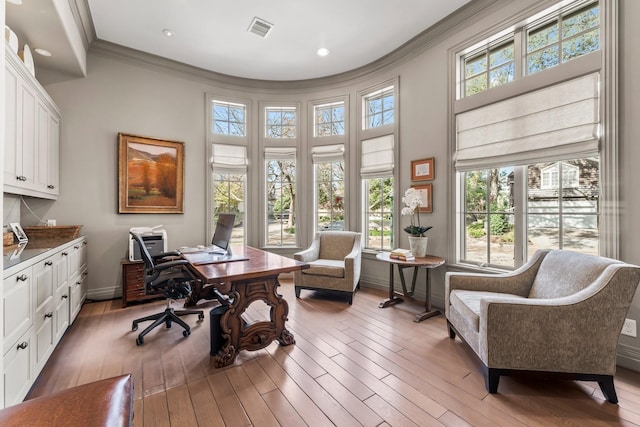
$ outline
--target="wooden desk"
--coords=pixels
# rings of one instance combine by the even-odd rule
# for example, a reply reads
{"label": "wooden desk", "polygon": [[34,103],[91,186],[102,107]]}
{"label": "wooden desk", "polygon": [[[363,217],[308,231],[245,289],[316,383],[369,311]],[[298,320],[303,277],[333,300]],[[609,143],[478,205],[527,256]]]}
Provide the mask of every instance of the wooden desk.
{"label": "wooden desk", "polygon": [[[445,260],[440,257],[428,255],[425,257],[416,257],[414,261],[404,261],[391,258],[389,252],[383,252],[376,255],[376,259],[389,263],[389,298],[379,303],[379,308],[385,308],[403,302],[403,299],[397,295],[402,295],[408,297],[413,296],[415,288],[417,275],[420,268],[426,268],[426,290],[425,311],[416,315],[414,321],[419,322],[433,316],[440,314],[439,310],[432,310],[430,299],[430,273],[431,269],[436,268],[444,264]],[[397,265],[401,281],[403,294],[395,293],[393,268],[394,265]],[[411,290],[407,291],[403,270],[412,266],[414,269],[412,281]]]}
{"label": "wooden desk", "polygon": [[[288,303],[277,292],[279,274],[309,268],[308,264],[299,262],[295,260],[247,246],[232,246],[233,254],[243,256],[249,260],[209,264],[194,264],[199,258],[197,254],[182,254],[190,262],[189,267],[200,280],[192,289],[192,293],[185,305],[195,305],[199,299],[219,299],[214,290],[227,297],[228,310],[221,316],[220,325],[225,343],[214,359],[214,366],[222,367],[233,363],[238,352],[244,349],[252,351],[266,347],[276,338],[282,346],[295,344],[295,339],[285,326],[288,314]],[[251,303],[260,300],[270,306],[270,321],[262,321],[247,323],[241,316]]]}

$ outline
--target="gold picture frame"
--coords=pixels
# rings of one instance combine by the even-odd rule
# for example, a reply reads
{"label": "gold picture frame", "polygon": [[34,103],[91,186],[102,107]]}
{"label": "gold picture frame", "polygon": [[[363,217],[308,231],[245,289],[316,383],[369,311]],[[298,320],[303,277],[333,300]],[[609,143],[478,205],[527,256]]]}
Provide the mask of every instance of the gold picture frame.
{"label": "gold picture frame", "polygon": [[431,183],[427,183],[429,184],[413,185],[411,186],[420,192],[423,202],[426,201],[426,207],[423,203],[418,209],[420,213],[433,213],[433,187]]}
{"label": "gold picture frame", "polygon": [[159,139],[122,133],[118,133],[118,140],[119,206],[119,213],[183,213],[184,142]]}
{"label": "gold picture frame", "polygon": [[413,160],[411,163],[411,180],[414,181],[433,180],[435,177],[435,161],[434,157],[430,157],[432,158],[428,158],[417,160]]}

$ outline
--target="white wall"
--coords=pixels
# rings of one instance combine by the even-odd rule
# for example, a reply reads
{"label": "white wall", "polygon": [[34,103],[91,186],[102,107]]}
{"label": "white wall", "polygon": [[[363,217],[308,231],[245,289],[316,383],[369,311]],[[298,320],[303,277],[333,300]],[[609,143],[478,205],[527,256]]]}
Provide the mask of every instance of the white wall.
{"label": "white wall", "polygon": [[[190,74],[121,59],[117,55],[100,52],[89,52],[87,78],[67,80],[63,77],[43,74],[42,80],[51,82],[45,86],[63,113],[61,144],[61,196],[57,202],[32,201],[39,216],[57,219],[59,224],[82,224],[89,239],[89,298],[115,296],[121,285],[119,261],[126,256],[127,232],[131,226],[163,224],[168,231],[171,247],[198,244],[205,240],[205,181],[208,177],[205,154],[205,94],[209,92],[252,100],[255,107],[259,101],[300,101],[303,107],[309,99],[348,94],[353,104],[357,91],[395,76],[400,76],[400,157],[396,163],[399,170],[398,190],[402,191],[410,185],[410,160],[434,156],[436,160],[436,178],[434,182],[434,213],[422,216],[423,222],[435,226],[430,232],[429,253],[446,255],[453,237],[447,235],[453,214],[449,211],[448,198],[452,188],[449,176],[447,107],[451,75],[448,62],[449,49],[468,39],[488,32],[521,10],[539,7],[535,0],[502,1],[454,29],[432,40],[421,50],[387,68],[373,70],[371,75],[337,83],[333,80],[318,89],[317,83],[306,89],[299,81],[291,88],[255,84],[241,89],[206,78],[202,72]],[[181,215],[122,215],[117,213],[117,132],[122,132],[185,141],[185,213]],[[640,158],[640,120],[640,83],[636,77],[640,66],[640,28],[635,21],[640,14],[640,1],[620,0],[620,174],[621,219],[620,258],[640,265],[640,227],[633,212],[640,212],[640,193],[635,189],[637,180],[633,173]],[[382,287],[387,283],[387,266],[365,259],[363,282]],[[622,336],[623,364],[634,366],[640,359],[640,340]],[[439,268],[432,277],[434,303],[442,306],[444,268]],[[629,316],[640,321],[640,299],[636,298]],[[401,232],[399,246],[407,246],[407,236]],[[28,217],[23,213],[23,221],[28,224]],[[354,178],[351,188],[358,183]]]}

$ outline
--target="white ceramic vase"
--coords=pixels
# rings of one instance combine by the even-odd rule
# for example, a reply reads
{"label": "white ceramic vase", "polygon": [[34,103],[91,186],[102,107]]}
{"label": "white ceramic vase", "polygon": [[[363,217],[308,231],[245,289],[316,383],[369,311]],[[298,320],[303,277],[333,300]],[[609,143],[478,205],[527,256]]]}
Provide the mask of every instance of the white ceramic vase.
{"label": "white ceramic vase", "polygon": [[427,249],[428,237],[413,236],[409,236],[409,243],[410,249],[412,253],[415,257],[425,257],[427,253]]}

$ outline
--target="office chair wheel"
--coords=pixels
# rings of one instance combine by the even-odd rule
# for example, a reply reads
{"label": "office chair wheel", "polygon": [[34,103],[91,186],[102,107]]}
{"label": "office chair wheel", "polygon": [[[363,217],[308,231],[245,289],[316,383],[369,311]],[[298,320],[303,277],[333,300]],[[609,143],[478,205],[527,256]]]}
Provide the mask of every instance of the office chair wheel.
{"label": "office chair wheel", "polygon": [[132,331],[134,331],[138,330],[138,325],[135,323],[133,323],[132,326]]}
{"label": "office chair wheel", "polygon": [[136,342],[137,346],[139,346],[143,345],[144,342],[144,338],[142,337],[138,337],[137,339],[136,337]]}
{"label": "office chair wheel", "polygon": [[205,317],[203,313],[200,313],[198,316],[198,320],[202,321],[202,319],[203,321]]}
{"label": "office chair wheel", "polygon": [[183,332],[183,336],[186,337],[190,335],[191,333],[190,331],[184,330]]}

